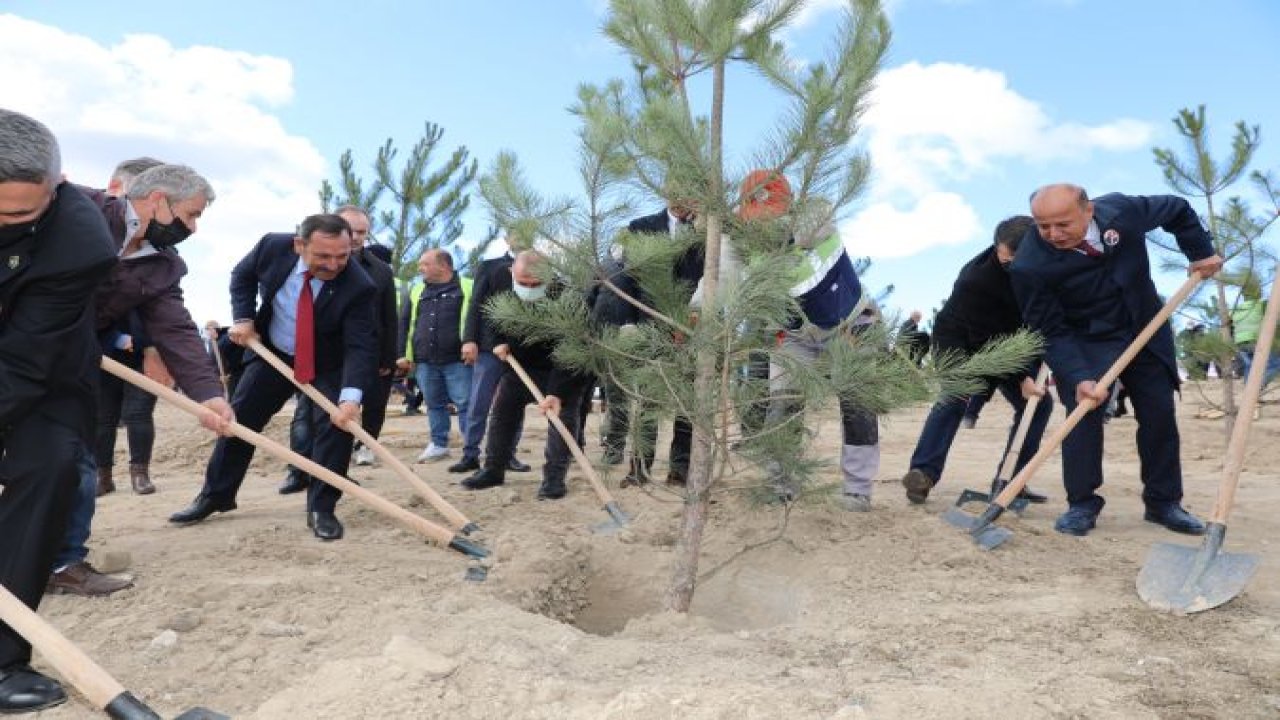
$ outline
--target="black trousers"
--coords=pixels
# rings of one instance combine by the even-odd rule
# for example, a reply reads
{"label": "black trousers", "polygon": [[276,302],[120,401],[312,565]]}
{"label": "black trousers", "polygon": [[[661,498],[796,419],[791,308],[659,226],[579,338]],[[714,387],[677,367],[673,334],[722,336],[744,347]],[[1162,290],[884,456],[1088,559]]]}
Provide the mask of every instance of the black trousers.
{"label": "black trousers", "polygon": [[[1174,398],[1175,386],[1169,368],[1150,352],[1143,350],[1120,376],[1129,393],[1138,427],[1136,436],[1144,503],[1154,506],[1180,502],[1183,494],[1179,433],[1176,423]],[[1103,485],[1104,409],[1103,405],[1088,413],[1066,438],[1062,447],[1063,478],[1069,505],[1097,513],[1106,502],[1095,492]],[[1087,357],[1102,362],[1113,360],[1120,354],[1118,348],[1105,346],[1093,348],[1086,346]],[[1075,387],[1059,387],[1059,394],[1068,414],[1076,408]],[[1103,375],[1107,366],[1093,367],[1097,378]]]}
{"label": "black trousers", "polygon": [[[508,367],[500,378],[489,414],[489,424],[487,429],[484,467],[490,472],[502,477],[514,453],[518,435],[522,425],[526,405],[534,402],[534,398],[518,376]],[[561,434],[548,421],[547,442],[544,452],[543,479],[563,480],[571,459],[570,451]],[[578,428],[582,394],[586,391],[587,379],[582,380],[561,391],[558,396],[561,401],[560,419],[571,432]],[[541,388],[545,388],[550,372],[545,369],[532,368],[526,370],[533,382]]]}
{"label": "black trousers", "polygon": [[[627,438],[632,431],[631,397],[611,382],[605,381],[603,385],[605,397],[608,407],[608,430],[604,439],[604,445],[621,455],[625,449]],[[669,465],[671,469],[683,474],[688,472],[692,441],[692,426],[686,417],[678,416],[674,419],[672,437],[669,452]],[[647,471],[654,464],[658,426],[655,419],[646,418],[642,408],[633,439],[633,459],[642,464]]]}
{"label": "black trousers", "polygon": [[[315,403],[303,393],[297,392],[295,410],[290,425],[290,449],[310,458],[313,449],[314,439],[312,416],[315,411]],[[385,422],[387,404],[391,393],[392,379],[389,375],[384,377],[379,376],[371,393],[363,398],[361,427],[373,437],[377,439]],[[290,475],[302,473],[296,466],[288,465]]]}
{"label": "black trousers", "polygon": [[[246,364],[231,403],[239,423],[256,432],[260,431],[296,391],[291,381],[265,362],[255,357]],[[203,492],[213,499],[234,500],[256,449],[252,445],[232,436],[218,439],[206,470]],[[345,476],[349,468],[353,439],[350,434],[333,426],[328,414],[313,404],[310,413],[310,426],[314,438],[311,459],[335,473]],[[307,511],[333,512],[342,492],[322,482],[314,482],[308,490]],[[312,384],[332,401],[337,402],[341,379],[338,371],[318,376]],[[281,355],[286,362],[292,364],[292,357]]]}
{"label": "black trousers", "polygon": [[[71,428],[35,411],[5,432],[3,457],[0,461],[0,481],[5,486],[0,494],[0,583],[31,609],[36,609],[43,594],[56,555],[62,543],[79,480],[76,460],[79,447],[87,446],[88,438]],[[30,661],[32,646],[7,625],[0,623],[0,669]]]}
{"label": "black trousers", "polygon": [[[97,435],[95,445],[95,462],[100,469],[113,467],[118,425],[123,420],[126,427],[131,464],[145,464],[150,462],[155,436],[153,416],[157,397],[108,373],[102,373],[99,394]],[[110,354],[112,358],[141,373],[141,364],[132,353],[115,352]]]}

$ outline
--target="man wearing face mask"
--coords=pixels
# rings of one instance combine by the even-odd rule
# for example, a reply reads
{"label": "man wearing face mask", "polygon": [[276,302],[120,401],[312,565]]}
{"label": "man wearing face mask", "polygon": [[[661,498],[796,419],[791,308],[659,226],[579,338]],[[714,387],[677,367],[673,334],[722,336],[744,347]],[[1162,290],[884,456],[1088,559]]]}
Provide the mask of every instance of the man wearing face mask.
{"label": "man wearing face mask", "polygon": [[[0,108],[0,389],[0,486],[0,584],[33,610],[38,607],[54,557],[62,542],[80,475],[76,461],[93,438],[99,354],[93,323],[92,298],[97,285],[106,278],[117,257],[101,213],[71,185],[62,181],[58,143],[46,126],[24,115]],[[0,714],[32,712],[64,702],[67,697],[57,682],[30,668],[31,645],[9,626],[0,623]]]}
{"label": "man wearing face mask", "polygon": [[[187,166],[162,164],[138,175],[123,198],[81,189],[99,205],[116,242],[119,262],[95,296],[97,325],[100,331],[125,323],[134,312],[159,354],[144,353],[143,368],[150,377],[171,375],[184,393],[212,410],[227,422],[234,418],[223,393],[215,365],[205,351],[194,321],[184,304],[180,281],[188,269],[174,247],[196,232],[199,220],[216,195],[207,180]],[[102,382],[108,388],[124,383],[113,376],[104,376]],[[122,396],[122,390],[112,396]]]}
{"label": "man wearing face mask", "polygon": [[[557,414],[567,428],[577,428],[582,395],[590,379],[557,366],[551,358],[556,346],[551,342],[528,342],[499,332],[493,352],[502,362],[512,355],[546,396],[538,409]],[[535,399],[516,373],[508,365],[499,381],[491,410],[483,468],[461,483],[467,490],[480,490],[504,485],[505,471],[514,452],[517,431],[524,416],[525,406]],[[549,290],[546,277],[550,272],[545,258],[535,251],[523,251],[516,257],[511,269],[512,291],[525,303],[536,303],[557,292],[559,287]],[[566,496],[565,477],[570,460],[570,452],[559,432],[549,426],[544,456],[543,479],[537,495],[540,500],[556,500]]]}
{"label": "man wearing face mask", "polygon": [[[993,242],[963,266],[954,284],[952,292],[935,319],[932,340],[933,354],[972,355],[994,340],[1014,333],[1023,326],[1007,266],[1013,261],[1024,235],[1035,224],[1029,216],[1013,216],[997,224]],[[941,480],[948,453],[965,413],[970,397],[957,397],[938,401],[930,410],[910,461],[910,469],[902,479],[907,498],[913,504],[923,504],[933,487]],[[1005,451],[999,456],[1002,461],[1015,434],[1027,401],[1034,396],[1041,396],[1017,460],[1015,475],[1037,452],[1052,411],[1052,398],[1035,384],[1039,362],[1031,367],[1012,376],[987,378],[986,395],[998,389],[1015,410]],[[1044,495],[1025,488],[1019,496],[1037,504],[1047,501]]]}

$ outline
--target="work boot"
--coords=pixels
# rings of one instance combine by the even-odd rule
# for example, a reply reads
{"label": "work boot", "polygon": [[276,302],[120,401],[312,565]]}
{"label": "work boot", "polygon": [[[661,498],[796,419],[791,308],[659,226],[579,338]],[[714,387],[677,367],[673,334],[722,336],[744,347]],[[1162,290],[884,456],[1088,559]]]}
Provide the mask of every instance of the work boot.
{"label": "work boot", "polygon": [[563,498],[568,493],[563,476],[553,478],[544,478],[539,488],[537,495],[537,500],[557,500]]}
{"label": "work boot", "polygon": [[97,479],[96,496],[100,497],[115,491],[115,487],[112,476],[112,467],[108,466],[102,467],[97,467]]}
{"label": "work boot", "polygon": [[906,491],[906,497],[911,504],[921,504],[925,503],[930,492],[937,481],[921,469],[913,468],[902,479],[902,483]]}
{"label": "work boot", "polygon": [[156,489],[149,476],[149,464],[145,463],[130,463],[130,479],[132,487],[135,493],[141,495],[146,495],[154,493]]}
{"label": "work boot", "polygon": [[51,574],[46,587],[46,594],[68,594],[89,597],[97,597],[106,596],[133,586],[134,582],[98,572],[89,562],[80,562],[68,566]]}

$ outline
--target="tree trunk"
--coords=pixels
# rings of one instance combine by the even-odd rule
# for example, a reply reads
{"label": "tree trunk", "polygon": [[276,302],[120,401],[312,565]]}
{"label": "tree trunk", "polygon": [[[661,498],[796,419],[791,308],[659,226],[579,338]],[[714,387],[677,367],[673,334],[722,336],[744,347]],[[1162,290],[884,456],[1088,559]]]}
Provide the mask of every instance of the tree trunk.
{"label": "tree trunk", "polygon": [[[696,586],[701,544],[709,507],[710,487],[714,474],[716,425],[721,421],[719,409],[724,406],[713,392],[709,398],[699,393],[690,422],[693,427],[693,439],[681,531],[676,545],[672,578],[664,596],[664,608],[685,614],[689,610]],[[715,203],[707,217],[704,268],[702,284],[702,308],[715,308],[718,289],[722,218],[718,200],[723,197],[722,150],[724,83],[724,59],[714,64],[710,138],[710,172],[708,196]],[[729,360],[714,353],[704,353],[697,359],[695,387],[710,388],[718,386],[717,365]]]}
{"label": "tree trunk", "polygon": [[[1229,356],[1225,367],[1218,367],[1223,395],[1222,409],[1224,413],[1224,442],[1229,441],[1237,412],[1234,395],[1234,356]],[[1219,279],[1215,279],[1216,303],[1221,320],[1220,325],[1220,332],[1227,345],[1234,345],[1230,308],[1226,298],[1225,284]],[[1214,210],[1213,193],[1206,193],[1209,231],[1217,254],[1225,258],[1226,254],[1225,249],[1219,249],[1217,226],[1217,218]]]}

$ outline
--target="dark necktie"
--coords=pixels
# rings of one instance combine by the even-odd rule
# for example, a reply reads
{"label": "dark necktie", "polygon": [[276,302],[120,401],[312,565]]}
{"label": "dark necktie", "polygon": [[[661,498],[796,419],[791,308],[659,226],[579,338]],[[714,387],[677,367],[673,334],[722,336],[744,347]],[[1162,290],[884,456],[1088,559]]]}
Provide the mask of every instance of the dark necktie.
{"label": "dark necktie", "polygon": [[294,373],[296,381],[307,385],[315,379],[314,305],[310,283],[313,275],[307,270],[303,276],[303,285],[299,295],[296,315]]}
{"label": "dark necktie", "polygon": [[1084,252],[1088,257],[1099,257],[1103,254],[1096,249],[1086,240],[1082,240],[1075,248]]}

